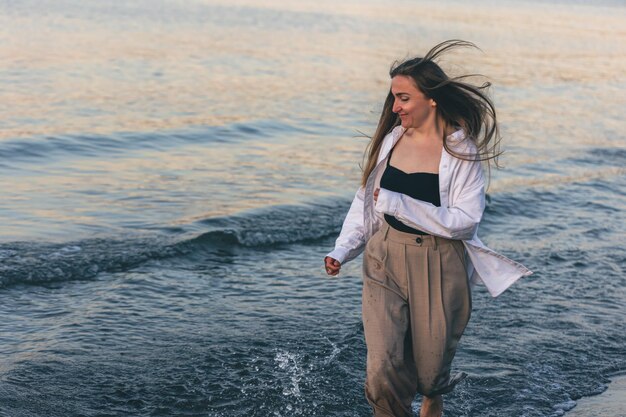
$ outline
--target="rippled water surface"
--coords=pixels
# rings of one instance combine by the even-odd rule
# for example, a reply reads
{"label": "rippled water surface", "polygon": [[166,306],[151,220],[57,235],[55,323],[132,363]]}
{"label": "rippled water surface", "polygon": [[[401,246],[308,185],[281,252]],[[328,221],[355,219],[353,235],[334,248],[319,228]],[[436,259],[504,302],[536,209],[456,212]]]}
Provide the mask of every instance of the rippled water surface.
{"label": "rippled water surface", "polygon": [[479,233],[489,245],[536,271],[495,300],[481,286],[474,289],[474,311],[454,364],[471,375],[446,400],[446,416],[561,416],[574,407],[578,398],[603,392],[610,376],[626,372],[625,324],[626,146],[623,110],[626,106],[626,61],[625,4],[607,0],[600,5],[535,2],[394,2],[393,7],[383,1],[144,1],[125,2],[0,0],[0,147],[0,369],[0,416],[367,416],[370,410],[363,396],[365,349],[360,318],[360,260],[347,264],[338,280],[323,277],[322,258],[330,250],[358,182],[360,160],[367,141],[359,132],[371,134],[388,87],[387,69],[394,60],[425,51],[439,41],[458,37],[476,42],[482,50],[451,53],[441,64],[451,73],[480,72],[489,76],[504,135],[503,170],[492,172],[488,207]]}

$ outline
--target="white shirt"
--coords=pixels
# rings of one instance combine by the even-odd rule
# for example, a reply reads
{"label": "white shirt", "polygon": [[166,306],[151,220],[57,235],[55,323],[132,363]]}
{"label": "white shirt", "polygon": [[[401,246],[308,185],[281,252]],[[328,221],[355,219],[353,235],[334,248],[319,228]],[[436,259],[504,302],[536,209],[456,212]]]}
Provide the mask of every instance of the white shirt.
{"label": "white shirt", "polygon": [[[495,252],[487,247],[478,239],[477,230],[485,208],[484,176],[480,162],[467,161],[457,158],[450,154],[443,148],[439,169],[439,186],[441,206],[437,207],[430,203],[418,200],[401,193],[380,189],[377,202],[374,202],[373,194],[375,189],[380,187],[380,179],[384,171],[389,153],[405,131],[401,126],[397,126],[383,139],[377,160],[377,164],[368,177],[365,187],[361,186],[357,192],[344,222],[334,250],[327,255],[343,264],[357,257],[364,249],[366,242],[381,227],[384,214],[392,215],[405,224],[433,235],[456,240],[462,240],[468,256],[467,263],[468,277],[473,284],[483,283],[493,297],[498,296],[521,277],[533,274],[526,267]],[[447,144],[455,152],[464,155],[471,155],[477,152],[474,141],[466,140],[464,130],[458,130],[447,137]]]}

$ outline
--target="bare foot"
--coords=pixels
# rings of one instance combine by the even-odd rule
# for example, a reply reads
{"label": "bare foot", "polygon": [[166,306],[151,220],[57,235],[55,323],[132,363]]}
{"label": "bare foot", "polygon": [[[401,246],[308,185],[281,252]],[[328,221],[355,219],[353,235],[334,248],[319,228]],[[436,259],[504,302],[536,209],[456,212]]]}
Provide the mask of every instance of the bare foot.
{"label": "bare foot", "polygon": [[443,410],[443,399],[441,395],[431,397],[424,396],[422,402],[420,413],[420,417],[441,417]]}

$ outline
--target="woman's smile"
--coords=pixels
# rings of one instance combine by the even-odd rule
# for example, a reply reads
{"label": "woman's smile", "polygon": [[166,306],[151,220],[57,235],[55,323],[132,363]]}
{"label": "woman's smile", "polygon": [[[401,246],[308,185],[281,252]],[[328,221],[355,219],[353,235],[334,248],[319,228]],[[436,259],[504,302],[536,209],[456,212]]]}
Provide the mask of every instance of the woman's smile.
{"label": "woman's smile", "polygon": [[391,87],[391,91],[395,99],[391,110],[400,117],[405,128],[412,127],[421,127],[429,124],[433,124],[436,116],[436,111],[434,101],[426,96],[416,85],[410,77],[402,75],[398,75],[392,78]]}

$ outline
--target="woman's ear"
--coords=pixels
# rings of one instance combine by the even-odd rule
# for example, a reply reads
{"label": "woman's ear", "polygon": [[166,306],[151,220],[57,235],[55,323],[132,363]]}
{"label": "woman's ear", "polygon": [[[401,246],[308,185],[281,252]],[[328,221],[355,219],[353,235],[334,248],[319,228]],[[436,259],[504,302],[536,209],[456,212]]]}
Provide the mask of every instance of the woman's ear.
{"label": "woman's ear", "polygon": [[430,99],[431,108],[432,107],[436,107],[437,103],[433,100],[435,99]]}

